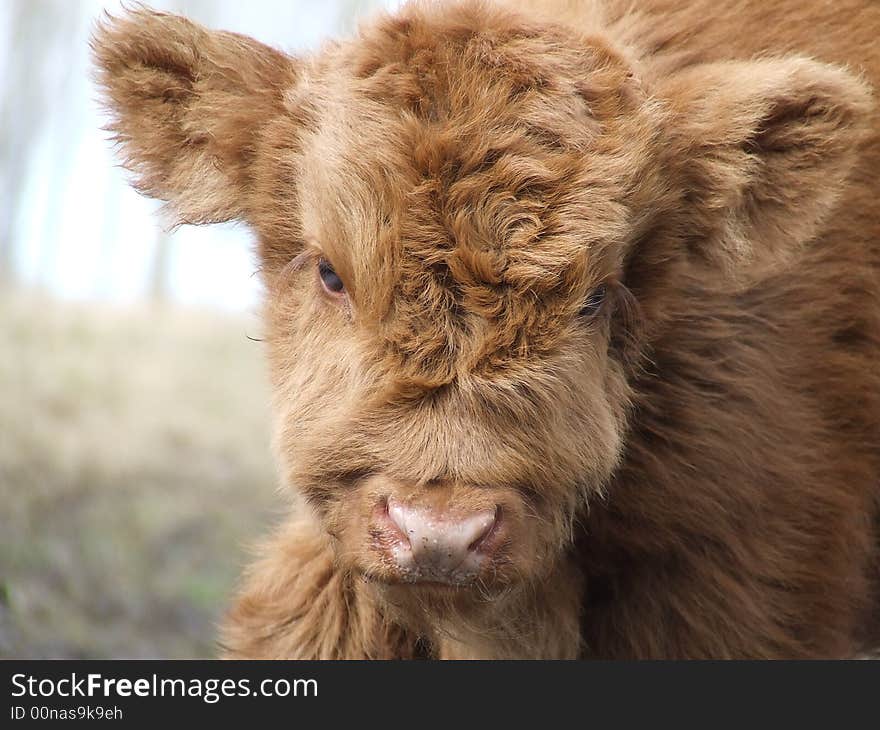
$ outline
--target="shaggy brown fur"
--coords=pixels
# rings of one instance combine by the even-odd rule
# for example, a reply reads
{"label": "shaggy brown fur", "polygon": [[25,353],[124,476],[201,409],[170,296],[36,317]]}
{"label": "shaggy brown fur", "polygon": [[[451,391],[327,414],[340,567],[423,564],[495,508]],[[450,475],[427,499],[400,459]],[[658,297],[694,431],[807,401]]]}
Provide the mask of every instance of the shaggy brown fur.
{"label": "shaggy brown fur", "polygon": [[[880,81],[880,4],[867,0],[695,0],[583,1],[501,7],[481,2],[415,3],[307,59],[295,59],[242,36],[205,30],[182,18],[141,10],[102,24],[93,44],[120,144],[141,191],[164,200],[184,223],[243,218],[258,234],[266,296],[266,331],[277,416],[276,447],[284,483],[296,497],[290,519],[265,546],[224,626],[225,655],[233,657],[844,657],[880,641],[880,121],[869,86]],[[375,516],[388,497],[437,509],[499,510],[504,541],[478,580],[464,587],[403,582],[383,550]],[[321,289],[317,262],[330,262],[346,287],[336,296]]]}

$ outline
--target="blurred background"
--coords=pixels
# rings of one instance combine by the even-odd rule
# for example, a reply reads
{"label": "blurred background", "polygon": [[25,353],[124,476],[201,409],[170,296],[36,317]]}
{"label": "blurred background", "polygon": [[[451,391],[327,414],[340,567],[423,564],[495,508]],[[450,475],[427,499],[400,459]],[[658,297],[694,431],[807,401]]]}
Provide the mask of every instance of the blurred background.
{"label": "blurred background", "polygon": [[[162,229],[157,204],[132,192],[101,127],[107,123],[90,77],[88,37],[102,11],[120,12],[119,0],[6,0],[0,3],[0,657],[211,657],[216,627],[247,557],[247,546],[267,531],[281,510],[269,448],[268,394],[259,341],[259,290],[251,233],[243,226],[184,227],[171,233]],[[350,34],[364,15],[400,4],[394,0],[169,0],[148,5],[185,14],[208,26],[245,33],[289,52],[308,52],[327,37]]]}

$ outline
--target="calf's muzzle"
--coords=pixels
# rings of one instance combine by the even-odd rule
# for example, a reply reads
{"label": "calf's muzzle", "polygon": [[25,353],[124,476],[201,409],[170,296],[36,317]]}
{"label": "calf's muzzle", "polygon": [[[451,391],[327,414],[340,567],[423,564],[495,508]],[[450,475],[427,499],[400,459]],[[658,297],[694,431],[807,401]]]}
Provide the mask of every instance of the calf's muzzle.
{"label": "calf's muzzle", "polygon": [[382,529],[388,532],[387,555],[405,582],[435,582],[454,585],[467,583],[476,578],[489,559],[498,541],[500,526],[500,512],[498,508],[467,512],[409,504],[388,498]]}

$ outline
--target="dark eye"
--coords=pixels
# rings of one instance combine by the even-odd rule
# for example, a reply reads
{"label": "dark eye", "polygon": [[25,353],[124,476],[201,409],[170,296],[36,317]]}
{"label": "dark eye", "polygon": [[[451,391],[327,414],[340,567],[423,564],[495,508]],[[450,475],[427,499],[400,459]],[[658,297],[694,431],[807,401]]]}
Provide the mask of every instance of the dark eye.
{"label": "dark eye", "polygon": [[332,294],[342,294],[345,290],[344,284],[329,262],[322,258],[318,261],[318,271],[323,285],[328,292]]}
{"label": "dark eye", "polygon": [[590,318],[596,315],[600,309],[605,299],[608,287],[604,284],[600,284],[591,291],[579,312],[580,317]]}

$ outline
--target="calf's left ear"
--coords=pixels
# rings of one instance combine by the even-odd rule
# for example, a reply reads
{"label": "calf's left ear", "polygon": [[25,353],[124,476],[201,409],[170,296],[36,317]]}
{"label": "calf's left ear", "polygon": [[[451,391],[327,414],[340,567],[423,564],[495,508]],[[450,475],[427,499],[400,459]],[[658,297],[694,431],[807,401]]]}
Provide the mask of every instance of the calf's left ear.
{"label": "calf's left ear", "polygon": [[845,187],[869,121],[872,103],[869,87],[857,77],[837,67],[802,58],[699,64],[671,76],[659,90],[670,106],[667,162],[682,190],[679,230],[699,257],[723,265],[736,279],[777,267],[819,232]]}

